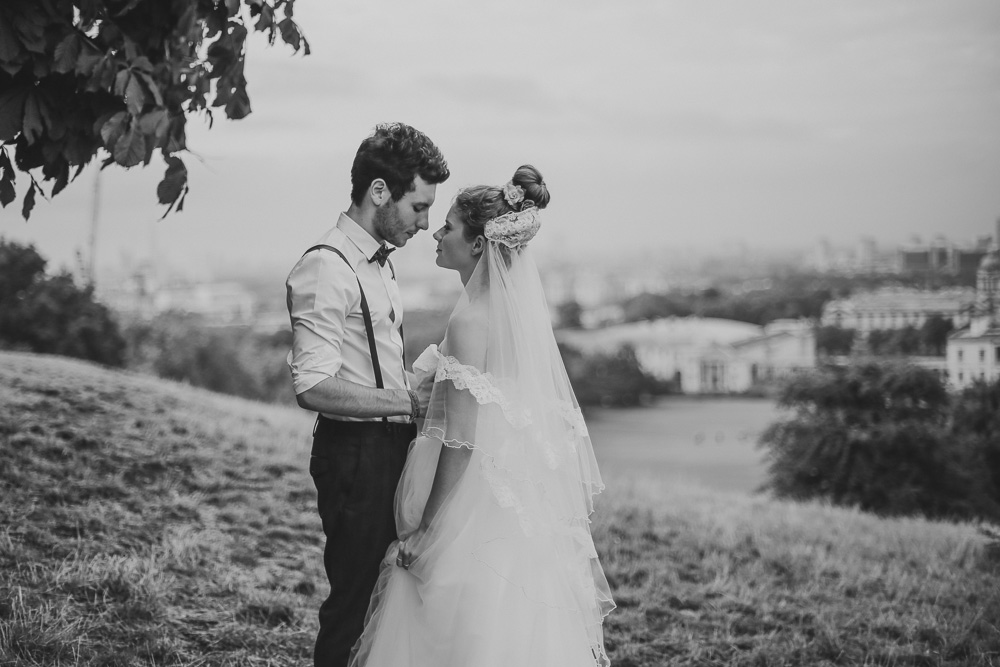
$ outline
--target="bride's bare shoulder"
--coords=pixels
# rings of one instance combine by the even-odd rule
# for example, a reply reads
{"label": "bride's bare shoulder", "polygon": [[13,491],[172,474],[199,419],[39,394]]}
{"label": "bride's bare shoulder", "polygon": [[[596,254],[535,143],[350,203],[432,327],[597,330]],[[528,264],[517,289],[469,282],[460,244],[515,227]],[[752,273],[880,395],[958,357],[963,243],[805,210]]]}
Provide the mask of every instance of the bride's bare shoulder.
{"label": "bride's bare shoulder", "polygon": [[487,308],[483,305],[475,304],[463,309],[453,315],[448,325],[448,334],[470,335],[475,336],[479,334],[485,334],[488,329],[488,313]]}
{"label": "bride's bare shoulder", "polygon": [[484,357],[488,331],[488,313],[485,307],[472,306],[453,315],[447,327],[446,338],[448,342],[449,353],[466,363],[475,363]]}

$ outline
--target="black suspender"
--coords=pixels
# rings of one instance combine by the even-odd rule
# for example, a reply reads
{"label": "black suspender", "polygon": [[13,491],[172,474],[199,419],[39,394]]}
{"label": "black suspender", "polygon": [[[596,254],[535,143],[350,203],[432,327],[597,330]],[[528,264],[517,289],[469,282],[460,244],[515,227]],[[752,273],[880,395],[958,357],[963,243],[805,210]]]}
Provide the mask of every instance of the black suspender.
{"label": "black suspender", "polygon": [[[403,323],[401,322],[399,329],[402,347],[402,359],[405,370],[406,361],[405,340],[404,330],[403,327]],[[393,281],[396,281],[396,277],[393,264],[390,259],[386,258],[388,264],[392,275]]]}
{"label": "black suspender", "polygon": [[[384,388],[382,373],[377,351],[376,343],[370,310],[367,301],[360,279],[350,262],[340,250],[330,245],[320,244],[307,249],[303,255],[318,249],[324,249],[332,251],[342,258],[355,275],[360,290],[362,314],[365,324],[369,345],[376,386],[380,389]],[[389,262],[394,280],[395,274],[391,262]],[[382,421],[388,423],[387,417],[383,417]],[[402,341],[402,330],[400,326],[400,333]]]}

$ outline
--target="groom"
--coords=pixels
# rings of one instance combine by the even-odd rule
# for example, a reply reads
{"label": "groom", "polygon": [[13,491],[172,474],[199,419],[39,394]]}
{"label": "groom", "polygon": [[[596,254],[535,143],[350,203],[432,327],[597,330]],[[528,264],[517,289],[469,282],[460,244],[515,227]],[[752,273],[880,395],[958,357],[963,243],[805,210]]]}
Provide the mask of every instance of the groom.
{"label": "groom", "polygon": [[449,178],[448,166],[440,151],[425,134],[403,123],[380,124],[358,149],[351,172],[351,205],[332,228],[295,264],[285,284],[294,342],[288,358],[298,405],[318,413],[309,468],[318,492],[318,507],[326,539],[324,562],[331,593],[321,607],[314,658],[316,667],[346,667],[352,646],[360,635],[382,558],[395,536],[394,495],[410,442],[416,435],[414,420],[427,410],[411,387],[403,366],[402,304],[389,252],[403,245],[419,231],[428,229],[428,212],[435,199],[436,185]]}

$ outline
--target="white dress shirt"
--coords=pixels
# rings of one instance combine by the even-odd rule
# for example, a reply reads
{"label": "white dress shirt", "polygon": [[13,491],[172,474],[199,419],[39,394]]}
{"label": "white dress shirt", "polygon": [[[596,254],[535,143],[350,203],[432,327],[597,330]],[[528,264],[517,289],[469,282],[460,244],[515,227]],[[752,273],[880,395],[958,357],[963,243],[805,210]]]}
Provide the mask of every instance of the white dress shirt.
{"label": "white dress shirt", "polygon": [[[360,279],[371,314],[377,352],[385,389],[409,389],[403,365],[403,342],[400,332],[403,310],[398,287],[388,261],[384,266],[368,261],[380,247],[379,242],[343,212],[336,225],[313,245],[329,245],[341,251],[353,267],[354,272],[342,258],[330,250],[318,249],[304,255],[293,268],[286,281],[287,301],[293,335],[292,348],[287,357],[296,394],[301,394],[331,376],[369,387],[376,386],[368,339],[361,307]],[[328,418],[349,421],[376,421],[382,418],[355,418],[323,413]],[[392,416],[389,421],[409,422],[407,416]]]}

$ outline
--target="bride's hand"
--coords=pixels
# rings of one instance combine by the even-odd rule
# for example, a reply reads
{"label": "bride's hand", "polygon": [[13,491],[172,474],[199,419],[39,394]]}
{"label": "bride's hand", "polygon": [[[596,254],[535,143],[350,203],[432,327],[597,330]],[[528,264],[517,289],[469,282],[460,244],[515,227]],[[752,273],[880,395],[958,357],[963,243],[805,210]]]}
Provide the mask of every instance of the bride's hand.
{"label": "bride's hand", "polygon": [[408,570],[417,556],[415,549],[419,544],[423,536],[426,531],[425,527],[422,526],[412,533],[405,539],[400,542],[396,559],[396,565]]}

